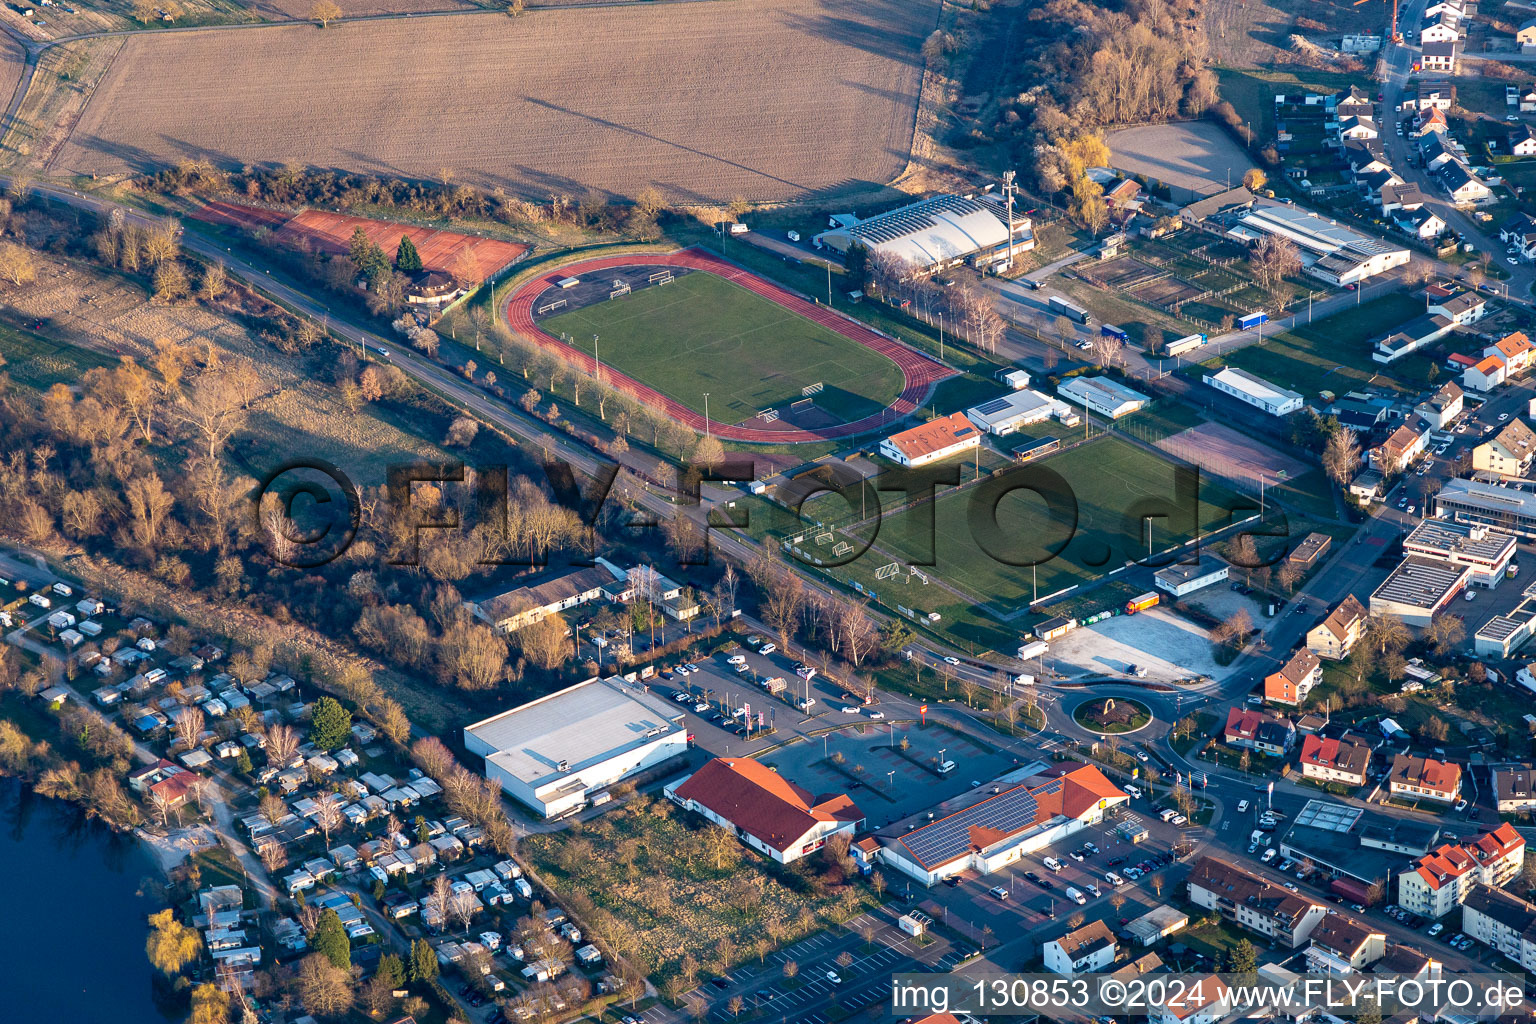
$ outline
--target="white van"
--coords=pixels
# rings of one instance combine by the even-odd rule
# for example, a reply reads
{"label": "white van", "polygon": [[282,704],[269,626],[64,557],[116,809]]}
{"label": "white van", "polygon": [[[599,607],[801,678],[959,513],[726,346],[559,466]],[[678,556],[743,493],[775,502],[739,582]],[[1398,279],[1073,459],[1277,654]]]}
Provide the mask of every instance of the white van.
{"label": "white van", "polygon": [[1059,872],[1062,867],[1061,862],[1052,857],[1045,857],[1042,861],[1043,865],[1052,872]]}
{"label": "white van", "polygon": [[1166,823],[1179,813],[1175,808],[1165,808],[1160,814],[1160,818]]}
{"label": "white van", "polygon": [[1267,848],[1261,859],[1266,864],[1271,863],[1277,855],[1277,852],[1275,848]]}
{"label": "white van", "polygon": [[1131,785],[1124,785],[1120,788],[1127,794],[1133,798],[1139,799],[1142,795],[1141,791],[1138,787]]}
{"label": "white van", "polygon": [[1082,905],[1086,904],[1087,900],[1085,895],[1074,887],[1068,887],[1065,891],[1066,896],[1077,904]]}
{"label": "white van", "polygon": [[1117,873],[1113,871],[1106,871],[1104,877],[1106,882],[1113,887],[1118,887],[1124,884],[1124,879]]}
{"label": "white van", "polygon": [[937,770],[940,775],[947,775],[955,769],[956,765],[952,760],[947,760],[939,765]]}

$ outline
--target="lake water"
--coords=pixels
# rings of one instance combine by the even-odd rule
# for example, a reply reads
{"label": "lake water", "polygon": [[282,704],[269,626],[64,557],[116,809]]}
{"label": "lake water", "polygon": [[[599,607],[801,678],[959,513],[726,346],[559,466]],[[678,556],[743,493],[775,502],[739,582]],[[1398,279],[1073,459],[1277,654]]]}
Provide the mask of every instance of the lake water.
{"label": "lake water", "polygon": [[151,969],[144,953],[148,915],[161,908],[140,893],[143,879],[160,880],[159,870],[137,841],[88,820],[72,805],[35,796],[14,780],[0,779],[0,965],[0,986],[7,1008],[22,1011],[17,1019],[62,1022],[110,1020],[117,1024],[166,1024],[152,997]]}

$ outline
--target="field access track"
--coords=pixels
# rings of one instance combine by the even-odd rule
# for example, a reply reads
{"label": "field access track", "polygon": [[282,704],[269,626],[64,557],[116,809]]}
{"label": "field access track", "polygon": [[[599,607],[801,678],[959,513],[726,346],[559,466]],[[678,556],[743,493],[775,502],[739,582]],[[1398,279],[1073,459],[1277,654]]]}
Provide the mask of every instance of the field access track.
{"label": "field access track", "polygon": [[[928,399],[935,383],[954,374],[953,370],[895,340],[746,271],[713,254],[695,248],[668,253],[646,253],[598,258],[564,266],[529,281],[509,295],[504,308],[506,321],[513,330],[543,346],[587,374],[596,373],[596,363],[592,356],[568,345],[539,328],[532,313],[540,296],[555,286],[557,279],[630,266],[670,266],[713,274],[745,288],[806,319],[889,358],[901,369],[904,385],[897,399],[888,407],[889,414],[867,416],[859,420],[816,429],[800,428],[780,420],[753,426],[709,421],[709,433],[726,440],[750,443],[798,443],[855,436],[880,429],[914,412]],[[611,383],[694,430],[704,432],[706,417],[627,375],[606,367],[605,375]]]}

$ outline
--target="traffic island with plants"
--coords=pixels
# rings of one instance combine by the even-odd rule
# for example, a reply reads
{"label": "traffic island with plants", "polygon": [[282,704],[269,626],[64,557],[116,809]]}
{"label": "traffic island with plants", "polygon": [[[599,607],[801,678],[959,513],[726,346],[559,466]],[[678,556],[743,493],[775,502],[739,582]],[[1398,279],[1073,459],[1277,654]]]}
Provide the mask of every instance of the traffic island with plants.
{"label": "traffic island with plants", "polygon": [[1142,729],[1152,720],[1152,714],[1147,705],[1133,699],[1108,697],[1086,701],[1072,711],[1074,721],[1085,728],[1104,735],[1124,734]]}

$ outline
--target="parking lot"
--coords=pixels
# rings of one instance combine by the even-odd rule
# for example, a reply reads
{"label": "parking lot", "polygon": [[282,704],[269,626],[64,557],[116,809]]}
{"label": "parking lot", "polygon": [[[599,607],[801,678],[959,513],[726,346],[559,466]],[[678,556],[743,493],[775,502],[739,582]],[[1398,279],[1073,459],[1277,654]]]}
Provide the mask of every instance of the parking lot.
{"label": "parking lot", "polygon": [[[869,818],[866,827],[875,828],[934,806],[1015,767],[1016,759],[940,726],[921,727],[917,722],[872,721],[835,711],[820,717],[813,730],[818,733],[770,753],[764,760],[794,782],[815,793],[847,791]],[[946,760],[956,765],[949,773],[941,775],[937,769]]]}

